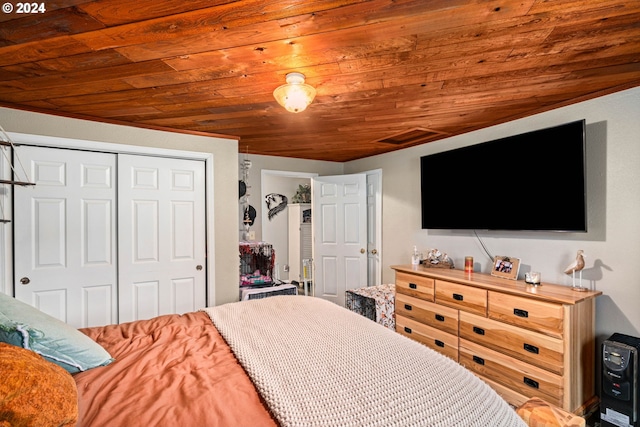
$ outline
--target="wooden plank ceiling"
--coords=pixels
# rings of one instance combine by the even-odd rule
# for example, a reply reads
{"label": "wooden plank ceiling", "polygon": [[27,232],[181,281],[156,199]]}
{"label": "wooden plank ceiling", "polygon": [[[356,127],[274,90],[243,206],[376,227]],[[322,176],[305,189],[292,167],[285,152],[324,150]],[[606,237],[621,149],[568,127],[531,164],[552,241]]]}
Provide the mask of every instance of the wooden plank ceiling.
{"label": "wooden plank ceiling", "polygon": [[[45,0],[37,13],[17,13],[18,3],[8,0],[14,11],[0,14],[0,104],[5,106],[112,122],[239,137],[240,152],[321,160],[348,161],[440,139],[640,85],[640,1],[636,0],[278,0],[196,0],[182,1],[132,0]],[[291,71],[302,72],[319,93],[311,106],[300,114],[289,113],[276,103],[271,93]]]}

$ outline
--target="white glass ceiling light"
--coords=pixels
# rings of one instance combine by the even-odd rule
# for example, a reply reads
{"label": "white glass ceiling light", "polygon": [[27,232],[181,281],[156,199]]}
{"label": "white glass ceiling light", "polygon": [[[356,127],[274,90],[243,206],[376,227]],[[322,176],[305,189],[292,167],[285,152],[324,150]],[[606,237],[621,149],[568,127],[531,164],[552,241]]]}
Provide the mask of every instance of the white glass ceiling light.
{"label": "white glass ceiling light", "polygon": [[309,85],[304,83],[305,77],[302,73],[294,72],[286,75],[286,84],[282,85],[275,89],[273,95],[277,102],[287,110],[290,112],[297,113],[304,111],[313,100],[315,98],[316,92],[315,88]]}

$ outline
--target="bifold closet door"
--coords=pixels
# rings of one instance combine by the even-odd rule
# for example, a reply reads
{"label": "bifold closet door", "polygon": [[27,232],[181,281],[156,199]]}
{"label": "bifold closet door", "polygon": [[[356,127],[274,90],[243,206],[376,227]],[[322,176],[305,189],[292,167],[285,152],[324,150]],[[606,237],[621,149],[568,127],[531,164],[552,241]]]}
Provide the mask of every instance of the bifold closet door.
{"label": "bifold closet door", "polygon": [[173,313],[182,313],[203,308],[206,303],[206,250],[204,161],[173,159],[132,155],[118,155],[118,167],[119,233],[121,237],[119,247],[119,323]]}
{"label": "bifold closet door", "polygon": [[85,327],[117,323],[116,188],[116,154],[39,147],[19,146],[18,153],[35,186],[31,187],[14,186],[14,257],[15,297],[75,327]]}

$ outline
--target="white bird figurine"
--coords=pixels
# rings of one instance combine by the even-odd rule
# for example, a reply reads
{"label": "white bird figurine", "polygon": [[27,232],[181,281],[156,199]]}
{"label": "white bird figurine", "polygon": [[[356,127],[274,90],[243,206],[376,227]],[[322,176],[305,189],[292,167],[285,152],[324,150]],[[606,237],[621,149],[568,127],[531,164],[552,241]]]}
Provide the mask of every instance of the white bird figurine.
{"label": "white bird figurine", "polygon": [[579,279],[581,285],[582,277],[582,271],[586,265],[584,260],[585,256],[583,250],[578,250],[576,258],[564,271],[565,274],[572,275],[573,283],[572,289],[582,291],[587,290],[581,286],[576,286],[575,281],[575,273],[579,271]]}

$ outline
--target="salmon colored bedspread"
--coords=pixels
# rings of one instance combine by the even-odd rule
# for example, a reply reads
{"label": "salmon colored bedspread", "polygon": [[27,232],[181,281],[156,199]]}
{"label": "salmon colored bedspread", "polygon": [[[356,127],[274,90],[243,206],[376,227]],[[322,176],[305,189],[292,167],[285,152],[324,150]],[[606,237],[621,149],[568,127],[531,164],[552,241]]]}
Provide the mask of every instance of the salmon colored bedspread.
{"label": "salmon colored bedspread", "polygon": [[182,315],[168,315],[146,320],[116,325],[80,329],[103,346],[116,360],[108,366],[95,368],[75,375],[79,400],[79,426],[139,427],[271,426],[277,425],[267,409],[253,384],[205,312],[195,312]]}

